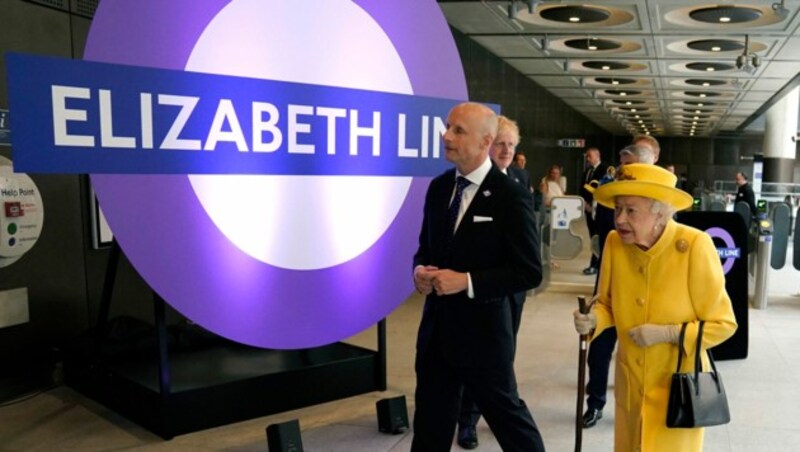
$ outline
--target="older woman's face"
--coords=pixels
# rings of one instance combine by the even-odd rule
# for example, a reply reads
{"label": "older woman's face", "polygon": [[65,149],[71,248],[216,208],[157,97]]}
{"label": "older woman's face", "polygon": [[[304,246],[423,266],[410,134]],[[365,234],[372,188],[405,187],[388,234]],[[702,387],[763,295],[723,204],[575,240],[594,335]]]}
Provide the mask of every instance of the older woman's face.
{"label": "older woman's face", "polygon": [[633,196],[620,196],[615,199],[615,228],[623,243],[640,245],[646,249],[654,245],[663,231],[660,213],[652,213],[653,200],[648,198]]}

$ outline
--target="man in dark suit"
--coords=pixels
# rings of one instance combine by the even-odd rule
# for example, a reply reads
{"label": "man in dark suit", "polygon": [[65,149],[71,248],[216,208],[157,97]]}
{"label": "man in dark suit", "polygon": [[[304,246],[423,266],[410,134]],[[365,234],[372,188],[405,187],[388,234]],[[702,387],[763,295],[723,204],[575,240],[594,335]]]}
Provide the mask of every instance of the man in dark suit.
{"label": "man in dark suit", "polygon": [[[583,186],[593,181],[598,181],[606,175],[609,166],[601,161],[601,155],[599,149],[595,147],[591,147],[586,149],[585,156],[586,168],[583,175],[583,181],[579,192],[584,201],[584,212],[590,237],[597,234],[596,226],[593,214],[593,194]],[[592,253],[589,266],[582,271],[587,275],[593,275],[597,273],[599,266],[599,259]]]}
{"label": "man in dark suit", "polygon": [[735,202],[744,202],[748,204],[751,212],[751,216],[756,216],[757,212],[757,209],[754,192],[748,181],[747,176],[742,172],[737,172],[735,178],[737,186],[737,190]]}
{"label": "man in dark suit", "polygon": [[[530,180],[528,172],[512,165],[516,147],[520,140],[518,124],[514,121],[502,115],[498,117],[498,128],[497,135],[489,151],[490,158],[496,167],[510,178],[530,191]],[[468,390],[463,390],[461,408],[458,420],[457,441],[458,445],[465,449],[475,449],[479,445],[476,426],[481,415],[480,411],[474,402]],[[522,310],[526,297],[526,291],[513,293],[511,301],[512,327],[516,344],[516,336],[520,327]]]}
{"label": "man in dark suit", "polygon": [[539,431],[525,403],[519,398],[513,366],[515,347],[511,309],[512,294],[536,287],[542,279],[531,194],[493,166],[487,154],[497,132],[497,116],[482,104],[464,103],[451,109],[443,137],[446,159],[456,166],[432,181],[427,191],[418,251],[414,257],[414,282],[417,290],[427,296],[418,334],[415,368],[417,380],[412,451],[449,451],[458,417],[462,386],[470,393],[504,451],[544,451],[544,446]]}

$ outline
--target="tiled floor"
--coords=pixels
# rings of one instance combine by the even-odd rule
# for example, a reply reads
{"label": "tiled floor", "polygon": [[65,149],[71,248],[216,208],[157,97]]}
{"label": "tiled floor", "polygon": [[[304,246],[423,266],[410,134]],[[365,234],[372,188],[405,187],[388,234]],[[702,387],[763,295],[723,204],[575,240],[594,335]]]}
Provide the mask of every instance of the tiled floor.
{"label": "tiled floor", "polygon": [[[127,450],[266,451],[265,426],[294,418],[300,421],[304,448],[308,451],[376,452],[409,450],[412,434],[390,435],[378,433],[374,403],[382,398],[405,394],[408,400],[409,415],[413,415],[413,392],[415,384],[413,369],[414,345],[422,303],[421,297],[412,296],[388,318],[389,388],[386,392],[373,393],[177,437],[168,442],[64,387],[60,387],[26,401],[0,408],[0,451],[45,451],[60,450],[93,451]],[[750,356],[744,360],[718,362],[724,377],[732,413],[732,421],[729,425],[707,429],[705,451],[766,452],[800,450],[800,354],[800,297],[796,296],[800,272],[786,268],[774,276],[775,286],[767,310],[750,310]],[[521,328],[516,366],[521,394],[533,412],[549,451],[574,451],[574,439],[578,346],[571,315],[576,305],[575,293],[590,293],[593,278],[579,274],[587,259],[582,258],[561,263],[560,269],[552,273],[552,282],[544,292],[528,299]],[[583,432],[583,450],[603,452],[613,450],[613,412],[607,408],[604,419],[595,427]],[[501,450],[483,420],[479,425],[480,451]],[[347,341],[374,348],[375,331],[369,330]]]}

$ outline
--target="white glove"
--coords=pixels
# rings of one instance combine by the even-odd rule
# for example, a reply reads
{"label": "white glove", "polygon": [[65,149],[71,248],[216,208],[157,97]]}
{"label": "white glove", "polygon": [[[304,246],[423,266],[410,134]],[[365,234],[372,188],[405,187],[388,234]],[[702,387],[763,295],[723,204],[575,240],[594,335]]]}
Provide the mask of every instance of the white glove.
{"label": "white glove", "polygon": [[575,310],[573,313],[575,328],[578,333],[582,335],[589,334],[595,329],[597,322],[595,314],[591,312],[587,314],[582,314],[579,310]]}
{"label": "white glove", "polygon": [[667,325],[645,324],[629,329],[628,335],[637,346],[644,348],[659,343],[668,343],[677,344],[679,338],[680,328],[678,325]]}

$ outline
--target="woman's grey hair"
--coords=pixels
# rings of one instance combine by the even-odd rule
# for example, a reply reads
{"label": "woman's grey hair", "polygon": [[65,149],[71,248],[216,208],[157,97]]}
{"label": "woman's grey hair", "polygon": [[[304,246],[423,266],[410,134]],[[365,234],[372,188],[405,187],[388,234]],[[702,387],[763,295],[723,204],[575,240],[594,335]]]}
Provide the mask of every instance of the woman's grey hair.
{"label": "woman's grey hair", "polygon": [[650,164],[655,164],[655,155],[653,150],[649,147],[640,145],[633,144],[625,147],[619,153],[620,155],[625,154],[630,154],[635,158],[637,163]]}
{"label": "woman's grey hair", "polygon": [[664,225],[671,218],[672,218],[677,211],[675,207],[670,204],[662,202],[654,199],[651,208],[651,213],[656,214],[660,213]]}

